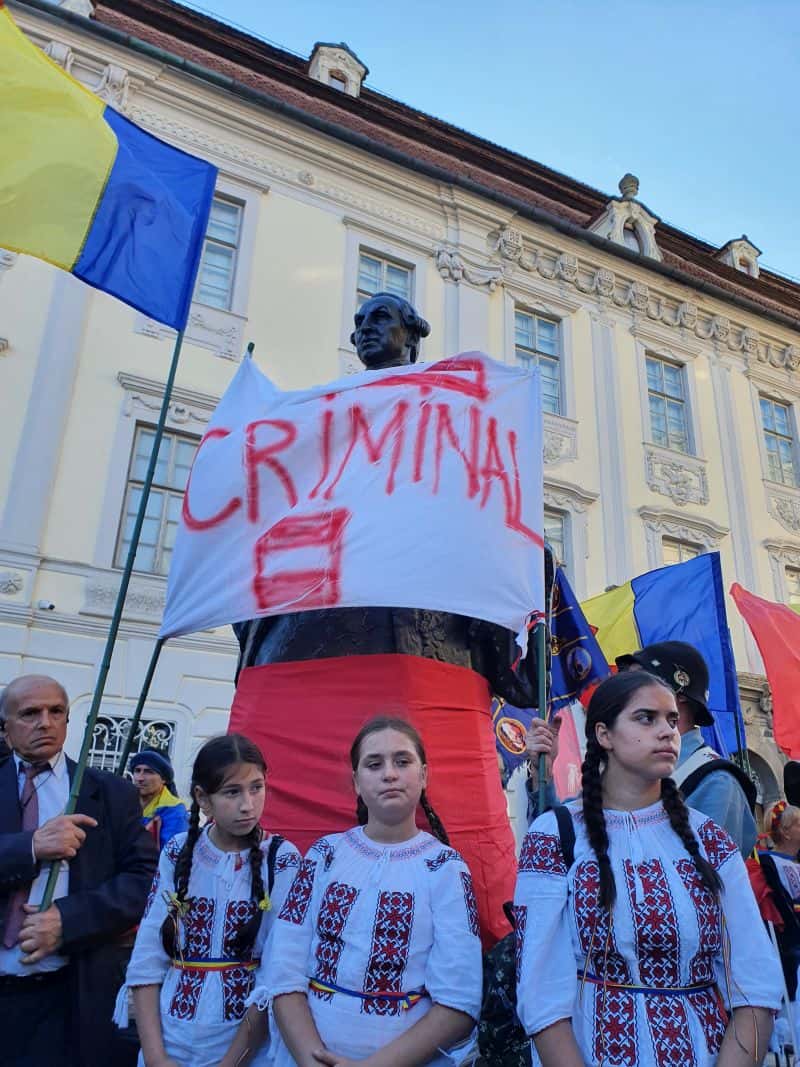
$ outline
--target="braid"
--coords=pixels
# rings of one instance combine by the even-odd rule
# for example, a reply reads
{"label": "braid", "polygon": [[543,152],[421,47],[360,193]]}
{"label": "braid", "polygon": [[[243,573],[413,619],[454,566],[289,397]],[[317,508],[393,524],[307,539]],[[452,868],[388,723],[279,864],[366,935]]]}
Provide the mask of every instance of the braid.
{"label": "braid", "polygon": [[176,861],[174,877],[175,899],[170,905],[161,929],[161,941],[167,956],[174,959],[178,951],[177,937],[177,923],[181,905],[186,902],[194,849],[200,834],[200,810],[198,802],[194,797],[190,811],[188,833]]}
{"label": "braid", "polygon": [[251,901],[257,904],[254,913],[234,937],[230,947],[232,957],[240,959],[247,959],[251,956],[264,913],[260,905],[266,894],[263,876],[264,855],[261,848],[263,833],[258,824],[245,839],[251,844],[248,856],[251,876]]}
{"label": "braid", "polygon": [[718,899],[722,887],[722,882],[718,873],[700,851],[699,844],[690,824],[688,811],[681,794],[673,780],[667,778],[662,780],[661,793],[662,804],[669,818],[671,827],[679,837],[693,861],[701,880],[707,889]]}
{"label": "braid", "polygon": [[362,797],[359,795],[357,796],[356,815],[358,825],[366,825],[368,821],[368,809]]}
{"label": "braid", "polygon": [[582,767],[582,790],[584,822],[589,843],[593,850],[597,859],[599,870],[599,904],[609,913],[616,899],[616,885],[608,854],[609,842],[604,816],[601,784],[600,767],[602,755],[598,742],[593,737],[587,740],[586,754]]}
{"label": "braid", "polygon": [[420,796],[420,804],[426,816],[432,832],[443,844],[450,846],[450,841],[447,832],[440,818],[433,808],[428,798],[425,790],[423,789]]}

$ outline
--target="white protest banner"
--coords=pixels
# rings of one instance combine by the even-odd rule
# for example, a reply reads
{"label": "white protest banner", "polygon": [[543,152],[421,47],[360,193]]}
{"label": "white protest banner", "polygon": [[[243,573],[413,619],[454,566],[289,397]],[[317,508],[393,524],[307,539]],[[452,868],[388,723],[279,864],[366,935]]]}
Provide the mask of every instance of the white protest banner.
{"label": "white protest banner", "polygon": [[312,389],[282,393],[248,359],[243,362],[213,416],[198,449],[187,488],[171,565],[161,637],[169,637],[261,616],[340,606],[391,606],[441,610],[487,620],[515,631],[524,645],[527,621],[543,607],[543,563],[542,444],[538,372],[502,365],[480,353],[469,353],[434,363],[361,373]]}

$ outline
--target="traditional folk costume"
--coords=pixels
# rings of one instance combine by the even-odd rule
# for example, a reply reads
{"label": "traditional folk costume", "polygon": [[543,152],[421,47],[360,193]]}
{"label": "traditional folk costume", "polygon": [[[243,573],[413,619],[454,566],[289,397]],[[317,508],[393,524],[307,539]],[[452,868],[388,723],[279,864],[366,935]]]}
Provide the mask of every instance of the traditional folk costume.
{"label": "traditional folk costume", "polygon": [[[236,959],[231,955],[236,936],[260,906],[252,900],[249,851],[225,852],[213,845],[206,827],[195,844],[187,895],[188,908],[179,921],[178,958],[170,960],[162,945],[161,928],[169,909],[169,895],[174,892],[174,867],[186,835],[178,835],[164,848],[138,933],[115,1018],[121,1026],[127,1024],[123,1005],[129,988],[154,984],[161,985],[160,1006],[164,1044],[168,1055],[185,1067],[216,1067],[231,1044],[243,1015],[264,947],[299,866],[301,856],[290,842],[282,841],[275,857],[273,890],[263,909],[264,916],[249,959]],[[268,885],[267,859],[270,837],[262,842],[264,886]],[[253,1062],[260,1065],[271,1061],[265,1046]],[[139,1066],[145,1063],[140,1053]]]}
{"label": "traditional folk costume", "polygon": [[[531,1036],[562,1019],[569,1018],[585,1063],[606,1067],[709,1067],[715,1063],[727,1023],[726,1010],[744,1006],[778,1009],[781,1001],[781,977],[777,958],[761,922],[739,850],[726,832],[699,812],[689,809],[690,821],[701,849],[724,882],[719,905],[706,888],[660,802],[635,812],[605,811],[609,856],[618,894],[610,920],[599,904],[598,864],[587,838],[580,801],[568,804],[576,828],[575,861],[568,872],[564,863],[555,815],[550,811],[536,820],[525,839],[520,858],[516,898],[518,966],[518,1012],[525,1031]],[[540,1061],[532,1048],[534,1065]]]}
{"label": "traditional folk costume", "polygon": [[[478,1017],[481,1000],[481,951],[476,905],[469,871],[458,853],[422,830],[409,841],[394,845],[375,843],[359,827],[320,839],[311,847],[279,912],[268,958],[260,970],[252,1000],[263,1010],[280,994],[306,992],[312,1015],[325,1047],[358,1060],[385,1046],[421,1019],[435,1003]],[[466,1042],[431,1058],[429,1065],[467,1064],[474,1062],[477,1046],[475,1031]],[[270,1019],[270,1029],[276,1043],[274,1067],[291,1067],[295,1062]]]}

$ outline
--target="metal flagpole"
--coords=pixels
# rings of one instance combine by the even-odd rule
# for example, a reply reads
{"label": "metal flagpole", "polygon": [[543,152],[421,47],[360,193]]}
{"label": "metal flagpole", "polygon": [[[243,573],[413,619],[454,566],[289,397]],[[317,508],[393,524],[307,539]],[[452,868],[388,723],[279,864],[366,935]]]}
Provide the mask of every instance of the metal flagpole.
{"label": "metal flagpole", "polygon": [[127,762],[140,721],[162,648],[166,639],[160,637],[155,645],[133,717],[130,721],[127,735],[118,766],[115,773],[120,776],[124,774]]}
{"label": "metal flagpole", "polygon": [[[64,814],[69,815],[74,814],[87,762],[95,725],[98,717],[131,577],[168,412],[185,331],[180,331],[176,338],[148,467],[126,561],[92,700],[87,719],[82,745],[73,777],[69,796]],[[46,910],[52,902],[61,861],[54,861],[51,866],[40,910]]]}
{"label": "metal flagpole", "polygon": [[[548,630],[546,618],[535,627],[538,674],[537,678],[538,698],[538,717],[547,720],[547,668],[546,645]],[[538,814],[545,812],[547,780],[546,775],[546,756],[543,752],[539,754],[538,765],[538,788],[539,792],[538,805]]]}

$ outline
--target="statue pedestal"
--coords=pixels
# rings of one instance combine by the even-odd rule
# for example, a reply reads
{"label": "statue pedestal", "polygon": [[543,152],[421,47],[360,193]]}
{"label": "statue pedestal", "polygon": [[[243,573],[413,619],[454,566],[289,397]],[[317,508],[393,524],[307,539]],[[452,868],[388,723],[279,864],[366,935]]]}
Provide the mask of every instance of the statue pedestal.
{"label": "statue pedestal", "polygon": [[[232,709],[229,729],[247,735],[261,747],[269,768],[265,825],[292,841],[303,853],[321,835],[346,829],[355,823],[355,800],[348,757],[350,746],[361,725],[378,714],[409,719],[423,737],[428,759],[428,796],[448,831],[452,845],[462,854],[472,873],[484,942],[487,946],[510,931],[501,906],[513,898],[516,870],[514,843],[500,781],[491,718],[489,689],[484,678],[470,669],[411,655],[377,654],[271,664],[244,669],[240,675]],[[417,821],[420,828],[429,828],[421,811]]]}

